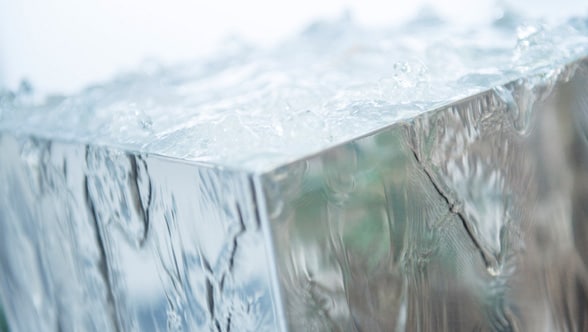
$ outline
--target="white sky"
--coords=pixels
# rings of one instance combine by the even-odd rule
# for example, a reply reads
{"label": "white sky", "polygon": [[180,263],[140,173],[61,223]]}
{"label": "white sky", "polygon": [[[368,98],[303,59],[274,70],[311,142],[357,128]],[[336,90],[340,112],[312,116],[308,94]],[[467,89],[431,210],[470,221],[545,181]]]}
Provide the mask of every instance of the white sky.
{"label": "white sky", "polygon": [[[298,32],[311,22],[321,18],[339,18],[346,9],[350,10],[355,20],[367,25],[388,25],[401,22],[414,15],[429,0],[392,1],[383,6],[381,0],[302,0],[285,2],[266,0],[231,1],[227,0],[158,0],[0,0],[0,86],[15,89],[23,78],[27,78],[40,92],[72,92],[92,82],[109,79],[120,70],[132,69],[148,58],[166,62],[180,61],[209,53],[219,45],[227,35],[237,35],[257,44],[269,45]],[[494,0],[446,0],[434,2],[432,7],[450,20],[467,22],[488,19],[496,8]],[[527,6],[515,5],[534,15],[546,15],[576,13],[587,14],[588,2],[573,0],[530,0]]]}

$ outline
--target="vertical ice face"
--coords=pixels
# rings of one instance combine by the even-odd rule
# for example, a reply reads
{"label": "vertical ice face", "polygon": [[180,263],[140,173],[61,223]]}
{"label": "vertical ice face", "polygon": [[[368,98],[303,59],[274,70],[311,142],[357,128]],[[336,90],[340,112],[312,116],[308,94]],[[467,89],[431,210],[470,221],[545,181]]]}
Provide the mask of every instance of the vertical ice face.
{"label": "vertical ice face", "polygon": [[27,88],[23,93],[0,92],[0,301],[12,329],[20,331],[582,331],[588,329],[588,23],[583,17],[555,27],[523,22],[508,12],[491,25],[463,32],[429,15],[396,29],[367,31],[347,20],[313,25],[299,37],[267,52],[243,47],[210,61],[128,74],[69,97],[53,97],[39,104]]}
{"label": "vertical ice face", "polygon": [[126,153],[119,150],[1,135],[0,142],[3,151],[0,161],[2,188],[0,211],[2,285],[4,304],[14,329],[25,331],[53,330],[58,331],[212,331],[254,331],[279,329],[275,311],[279,306],[273,293],[269,261],[251,177],[242,173],[171,161],[163,158]]}
{"label": "vertical ice face", "polygon": [[530,77],[516,81],[396,125],[369,136],[340,145],[316,156],[303,159],[264,175],[265,190],[277,254],[277,263],[289,327],[296,331],[474,331],[545,331],[584,330],[588,325],[588,283],[585,206],[577,195],[584,194],[584,180],[586,136],[584,126],[579,124],[587,115],[586,92],[588,61],[571,65],[548,79]]}

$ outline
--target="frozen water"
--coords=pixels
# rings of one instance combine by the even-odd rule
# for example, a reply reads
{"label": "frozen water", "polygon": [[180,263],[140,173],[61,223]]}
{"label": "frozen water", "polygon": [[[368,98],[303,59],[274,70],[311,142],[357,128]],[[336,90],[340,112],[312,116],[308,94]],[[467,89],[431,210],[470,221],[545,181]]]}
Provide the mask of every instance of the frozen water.
{"label": "frozen water", "polygon": [[0,161],[2,187],[0,197],[0,219],[2,278],[1,288],[6,310],[15,329],[25,331],[103,331],[118,330],[131,331],[224,330],[257,331],[278,329],[275,313],[277,306],[272,289],[270,263],[250,177],[244,174],[174,162],[154,156],[136,155],[104,148],[3,135],[0,139],[3,154]]}
{"label": "frozen water", "polygon": [[574,71],[553,85],[533,79],[523,79],[458,102],[264,174],[263,179],[289,327],[296,331],[582,331],[588,329],[588,214],[586,210],[588,147],[585,124],[588,111],[588,59],[573,65]]}
{"label": "frozen water", "polygon": [[74,96],[39,98],[26,83],[18,92],[0,94],[0,297],[11,327],[19,331],[279,331],[583,331],[588,329],[588,63],[588,20],[579,17],[558,25],[526,21],[509,12],[490,25],[463,30],[428,14],[404,26],[385,30],[365,30],[349,20],[314,24],[299,36],[269,51],[232,43],[215,59],[165,68],[153,66],[86,89]]}
{"label": "frozen water", "polygon": [[542,74],[547,79],[556,75],[562,66],[585,55],[588,48],[588,30],[585,20],[579,19],[553,26],[540,22],[527,22],[507,12],[491,26],[479,25],[465,30],[444,22],[429,12],[405,26],[379,30],[371,30],[356,26],[347,16],[336,22],[322,22],[312,25],[299,36],[271,50],[258,49],[233,41],[214,59],[164,68],[150,63],[135,72],[122,75],[111,81],[88,88],[74,96],[51,98],[43,103],[31,103],[30,87],[23,85],[20,96],[23,100],[15,103],[7,94],[1,104],[1,130],[20,131],[54,139],[88,142],[97,145],[114,146],[129,150],[258,171],[268,170],[287,162],[322,150],[424,112],[524,76]]}

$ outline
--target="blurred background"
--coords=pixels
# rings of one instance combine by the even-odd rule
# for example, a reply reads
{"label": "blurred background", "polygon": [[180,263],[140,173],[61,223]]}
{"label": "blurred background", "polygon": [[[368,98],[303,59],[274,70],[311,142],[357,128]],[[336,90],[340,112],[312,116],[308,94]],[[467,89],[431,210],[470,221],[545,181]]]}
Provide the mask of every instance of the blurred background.
{"label": "blurred background", "polygon": [[334,19],[349,14],[355,22],[368,26],[388,26],[401,24],[413,17],[424,8],[432,10],[445,19],[462,24],[473,24],[495,19],[506,6],[528,16],[556,19],[573,14],[588,14],[588,1],[562,0],[507,1],[483,0],[476,1],[460,0],[428,1],[424,0],[382,2],[375,0],[324,0],[318,1],[304,0],[285,2],[266,0],[232,1],[228,0],[202,1],[174,0],[161,1],[144,0],[0,0],[0,88],[16,90],[24,79],[31,83],[38,93],[72,93],[93,82],[108,80],[118,72],[131,70],[146,62],[166,64],[210,55],[224,43],[237,38],[260,47],[269,47],[302,30],[314,21]]}

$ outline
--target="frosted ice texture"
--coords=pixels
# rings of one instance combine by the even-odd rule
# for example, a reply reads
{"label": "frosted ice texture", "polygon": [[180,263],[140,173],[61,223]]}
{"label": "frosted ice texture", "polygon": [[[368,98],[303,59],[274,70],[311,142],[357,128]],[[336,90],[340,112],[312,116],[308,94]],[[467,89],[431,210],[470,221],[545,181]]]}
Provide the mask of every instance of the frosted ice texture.
{"label": "frosted ice texture", "polygon": [[267,253],[250,176],[164,160],[157,157],[130,154],[115,150],[4,135],[0,138],[3,154],[0,162],[2,173],[0,221],[3,300],[13,328],[25,331],[99,331],[122,330],[126,331],[233,330],[253,331],[277,329]]}
{"label": "frosted ice texture", "polygon": [[431,13],[425,13],[407,25],[390,29],[370,30],[357,26],[349,19],[314,24],[297,37],[269,50],[253,48],[235,41],[231,42],[213,59],[165,68],[152,63],[133,73],[121,75],[112,81],[90,87],[76,95],[68,97],[54,96],[45,103],[27,103],[27,97],[15,104],[8,95],[1,100],[0,129],[25,132],[52,139],[90,142],[94,144],[255,171],[265,171],[419,114],[536,72],[551,75],[563,65],[588,53],[588,30],[584,19],[575,19],[558,26],[540,22],[528,22],[507,11],[502,18],[492,24],[463,29],[441,21]]}
{"label": "frosted ice texture", "polygon": [[0,102],[0,294],[11,328],[18,331],[501,331],[584,331],[588,329],[588,74],[588,22],[577,18],[557,27],[520,23],[510,13],[492,26],[464,33],[429,16],[393,30],[365,31],[346,21],[312,26],[298,38],[267,52],[240,46],[215,61],[130,74],[67,98],[54,97],[40,104],[31,95],[3,93]]}
{"label": "frosted ice texture", "polygon": [[573,78],[566,77],[554,85],[523,79],[440,109],[276,170],[263,176],[276,249],[288,320],[291,331],[583,331],[588,330],[588,216],[586,212],[588,155],[586,120],[588,113],[588,60],[574,68]]}

